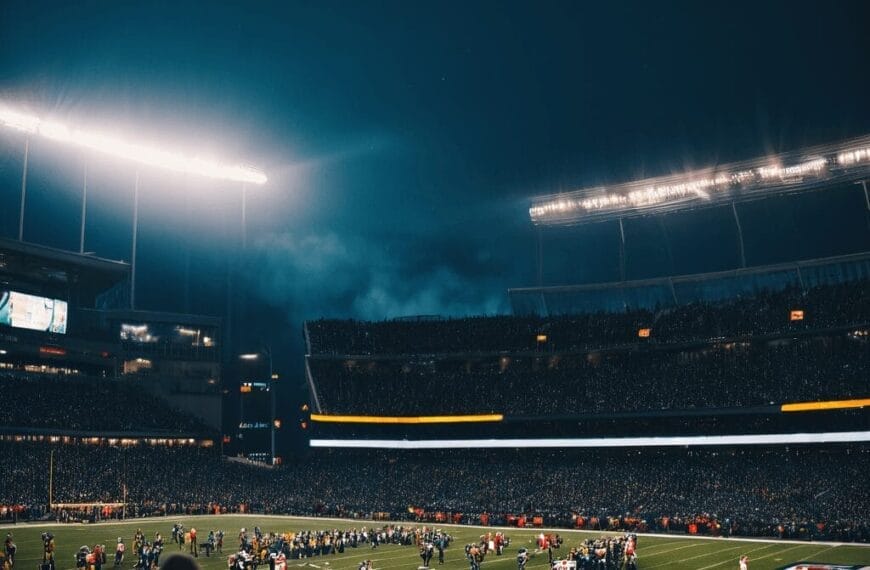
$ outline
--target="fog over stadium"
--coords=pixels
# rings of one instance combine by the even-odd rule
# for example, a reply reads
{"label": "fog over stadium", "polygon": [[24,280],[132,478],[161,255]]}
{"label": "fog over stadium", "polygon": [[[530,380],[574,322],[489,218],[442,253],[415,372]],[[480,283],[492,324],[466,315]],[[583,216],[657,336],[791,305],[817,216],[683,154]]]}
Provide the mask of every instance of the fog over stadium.
{"label": "fog over stadium", "polygon": [[115,570],[181,570],[159,560],[165,548],[197,558],[188,570],[281,570],[324,562],[336,570],[484,569],[507,561],[519,570],[714,570],[863,570],[870,562],[870,225],[870,4],[857,0],[706,3],[678,1],[265,2],[43,2],[4,0],[0,5],[0,452],[0,530],[6,532],[0,570],[100,570],[115,550]]}
{"label": "fog over stadium", "polygon": [[[534,233],[529,228],[527,210],[530,196],[679,172],[867,134],[870,117],[864,101],[868,79],[861,72],[867,39],[860,29],[864,7],[854,2],[823,10],[783,2],[751,7],[751,19],[739,5],[714,16],[705,5],[584,6],[558,2],[538,9],[519,3],[475,3],[451,11],[399,3],[365,6],[277,5],[240,14],[226,6],[202,14],[196,3],[48,10],[29,2],[7,2],[3,5],[0,92],[4,101],[64,121],[135,133],[138,138],[258,165],[271,176],[268,185],[250,195],[251,245],[266,261],[250,288],[296,332],[301,318],[335,315],[381,318],[422,313],[452,315],[508,311],[505,288],[536,284]],[[43,161],[46,169],[32,169],[27,235],[34,241],[66,248],[77,245],[77,186],[57,180],[72,152],[35,149],[31,161]],[[168,223],[182,196],[149,189],[141,230],[166,240],[142,238],[142,266],[177,268],[170,244],[187,229],[203,235],[202,227]],[[127,258],[126,195],[93,202],[93,224],[112,221],[116,230],[94,230],[87,249],[113,259]],[[584,240],[582,280],[613,281],[608,228],[591,228]],[[238,198],[215,188],[191,194],[207,225],[224,228],[233,221],[224,203]],[[4,197],[17,198],[20,152],[3,152]],[[706,267],[675,268],[679,273],[726,267],[732,262],[713,237]],[[1,220],[5,235],[15,235],[18,211],[7,207]],[[638,259],[638,277],[657,273],[660,259]],[[220,244],[222,232],[192,237],[200,249]],[[150,306],[172,301],[154,291],[141,300]],[[213,299],[206,299],[199,310],[221,311]],[[19,144],[3,134],[4,149]],[[114,183],[111,194],[126,194]]]}

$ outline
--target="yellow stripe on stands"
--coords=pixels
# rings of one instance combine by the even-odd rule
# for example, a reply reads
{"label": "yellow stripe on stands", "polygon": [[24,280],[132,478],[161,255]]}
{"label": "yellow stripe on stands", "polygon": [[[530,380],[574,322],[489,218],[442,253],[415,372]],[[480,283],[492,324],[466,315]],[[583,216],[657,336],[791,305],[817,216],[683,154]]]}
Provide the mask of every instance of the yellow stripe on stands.
{"label": "yellow stripe on stands", "polygon": [[784,404],[781,407],[781,412],[791,412],[816,411],[855,408],[870,406],[870,397],[863,399],[857,399],[798,403]]}
{"label": "yellow stripe on stands", "polygon": [[434,416],[375,416],[351,415],[311,414],[310,419],[317,422],[345,423],[388,424],[425,424],[458,423],[501,422],[504,418],[503,414],[452,415]]}

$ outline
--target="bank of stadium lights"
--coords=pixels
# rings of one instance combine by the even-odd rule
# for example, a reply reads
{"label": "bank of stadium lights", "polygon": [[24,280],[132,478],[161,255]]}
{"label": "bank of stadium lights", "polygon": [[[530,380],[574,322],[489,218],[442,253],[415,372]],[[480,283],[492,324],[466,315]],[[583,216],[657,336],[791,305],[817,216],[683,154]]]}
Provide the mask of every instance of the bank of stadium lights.
{"label": "bank of stadium lights", "polygon": [[628,183],[610,188],[597,188],[538,198],[529,209],[530,218],[536,223],[562,222],[597,215],[617,215],[621,212],[655,207],[660,208],[695,201],[705,201],[727,197],[731,191],[741,192],[774,191],[779,187],[792,188],[801,184],[809,185],[831,176],[850,172],[849,167],[870,165],[870,136],[840,144],[814,148],[798,159],[795,154],[726,165],[711,171],[690,173],[683,177],[675,176]]}
{"label": "bank of stadium lights", "polygon": [[840,153],[837,157],[837,162],[842,165],[847,166],[870,160],[870,147],[863,148]]}
{"label": "bank of stadium lights", "polygon": [[581,199],[562,198],[529,208],[532,219],[540,218],[550,213],[568,213],[574,211],[593,211],[622,207],[638,207],[657,204],[692,197],[709,199],[712,193],[722,192],[734,186],[757,180],[786,179],[813,174],[818,175],[826,168],[828,160],[819,158],[795,165],[785,166],[773,164],[752,170],[743,170],[669,184],[652,185],[623,194],[609,194]]}
{"label": "bank of stadium lights", "polygon": [[789,166],[774,165],[762,167],[757,170],[758,174],[762,180],[777,179],[784,179],[809,175],[819,175],[827,166],[828,160],[820,158]]}
{"label": "bank of stadium lights", "polygon": [[38,117],[0,106],[0,125],[31,135],[38,135],[57,142],[69,144],[140,164],[181,173],[231,181],[261,185],[266,183],[268,179],[263,172],[250,166],[225,164],[218,161],[189,156],[182,153],[131,142],[116,136],[86,129],[74,129],[58,122],[43,120]]}

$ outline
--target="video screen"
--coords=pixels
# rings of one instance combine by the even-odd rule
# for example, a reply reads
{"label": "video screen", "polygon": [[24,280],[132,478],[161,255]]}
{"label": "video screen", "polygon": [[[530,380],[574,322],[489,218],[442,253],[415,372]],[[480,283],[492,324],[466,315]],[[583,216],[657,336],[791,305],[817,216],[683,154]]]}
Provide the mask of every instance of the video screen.
{"label": "video screen", "polygon": [[5,325],[13,327],[55,333],[65,334],[67,329],[68,305],[66,301],[21,293],[16,291],[0,291],[0,325]]}

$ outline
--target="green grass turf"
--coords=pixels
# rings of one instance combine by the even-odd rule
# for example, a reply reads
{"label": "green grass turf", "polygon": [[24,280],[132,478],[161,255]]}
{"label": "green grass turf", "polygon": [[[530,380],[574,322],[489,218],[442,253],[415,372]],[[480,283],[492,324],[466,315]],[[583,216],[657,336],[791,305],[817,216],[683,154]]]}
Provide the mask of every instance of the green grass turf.
{"label": "green grass turf", "polygon": [[[90,525],[82,524],[22,525],[2,527],[2,533],[12,532],[18,547],[15,570],[38,570],[42,558],[41,533],[48,529],[55,535],[57,570],[74,569],[74,554],[81,545],[107,544],[109,563],[102,568],[113,570],[112,558],[117,537],[122,536],[130,550],[136,528],[141,528],[150,540],[158,530],[168,543],[163,556],[177,551],[178,546],[171,543],[171,524],[181,521],[186,528],[195,527],[203,540],[211,529],[221,529],[226,533],[224,556],[198,557],[202,570],[226,570],[226,556],[235,549],[239,528],[259,526],[265,532],[282,532],[298,530],[348,529],[384,524],[359,521],[344,521],[262,516],[172,517]],[[658,568],[664,570],[732,570],[738,567],[738,556],[749,554],[751,570],[777,569],[798,561],[808,561],[870,566],[870,547],[854,545],[835,546],[823,543],[774,543],[743,541],[736,539],[701,540],[671,535],[667,536],[640,536],[638,543],[639,568],[646,570]],[[311,569],[314,564],[322,570],[355,570],[360,561],[372,558],[375,570],[416,570],[421,562],[415,547],[386,545],[373,550],[368,546],[348,548],[344,554],[288,561],[288,570]],[[439,568],[436,556],[431,566],[445,570],[468,570],[464,555],[464,544],[477,540],[485,530],[479,527],[436,525],[445,528],[456,539],[445,554],[446,564]],[[513,543],[503,556],[488,555],[482,566],[493,570],[516,570],[515,556],[518,548],[525,546],[532,550],[534,538],[540,531],[511,529],[507,533]],[[555,530],[565,538],[562,549],[554,551],[563,555],[583,538],[600,536],[604,533]],[[527,566],[528,570],[548,570],[547,557],[545,553],[534,556]],[[123,568],[130,570],[135,562],[129,550]]]}

